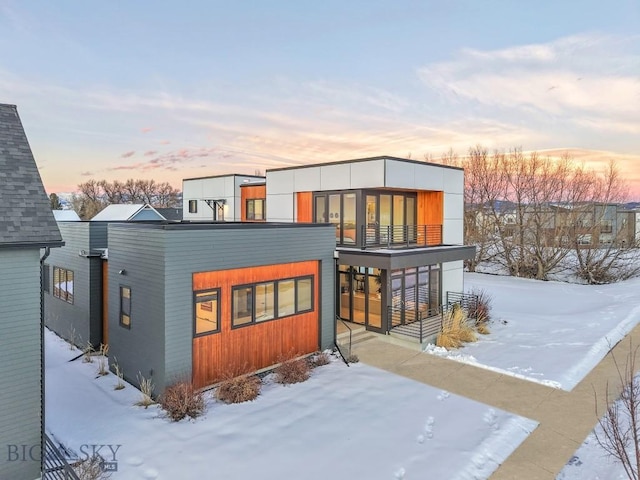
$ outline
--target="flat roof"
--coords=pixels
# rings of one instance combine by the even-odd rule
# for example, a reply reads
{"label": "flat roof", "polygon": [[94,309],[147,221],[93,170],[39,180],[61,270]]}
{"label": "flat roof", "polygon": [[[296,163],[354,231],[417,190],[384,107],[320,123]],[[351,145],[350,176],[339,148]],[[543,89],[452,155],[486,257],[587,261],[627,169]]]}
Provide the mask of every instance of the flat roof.
{"label": "flat roof", "polygon": [[326,223],[304,223],[282,222],[226,222],[222,221],[218,222],[197,222],[181,221],[183,222],[159,223],[133,222],[112,223],[110,224],[119,228],[138,228],[168,230],[212,230],[235,229],[252,229],[256,230],[261,229],[288,228],[324,228],[328,227],[335,228],[334,224]]}
{"label": "flat roof", "polygon": [[385,160],[385,159],[415,164],[433,166],[443,168],[458,170],[464,170],[463,168],[430,162],[402,158],[390,156],[378,156],[374,157],[326,162],[293,166],[276,168],[265,170],[268,172],[282,171],[305,168],[353,163],[364,162],[379,160]]}
{"label": "flat roof", "polygon": [[214,178],[233,177],[249,177],[259,179],[263,179],[267,178],[264,176],[245,174],[240,174],[234,173],[232,174],[223,174],[207,176],[187,178],[182,179],[183,181],[192,180],[210,179]]}

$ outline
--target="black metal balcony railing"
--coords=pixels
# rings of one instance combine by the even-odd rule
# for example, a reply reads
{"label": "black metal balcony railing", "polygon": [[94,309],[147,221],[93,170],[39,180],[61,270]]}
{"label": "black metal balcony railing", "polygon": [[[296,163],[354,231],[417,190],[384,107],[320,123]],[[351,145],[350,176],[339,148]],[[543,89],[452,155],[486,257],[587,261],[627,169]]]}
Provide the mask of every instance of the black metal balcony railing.
{"label": "black metal balcony railing", "polygon": [[360,239],[363,248],[371,246],[401,247],[406,246],[430,246],[442,244],[442,225],[387,225],[370,224],[362,226]]}

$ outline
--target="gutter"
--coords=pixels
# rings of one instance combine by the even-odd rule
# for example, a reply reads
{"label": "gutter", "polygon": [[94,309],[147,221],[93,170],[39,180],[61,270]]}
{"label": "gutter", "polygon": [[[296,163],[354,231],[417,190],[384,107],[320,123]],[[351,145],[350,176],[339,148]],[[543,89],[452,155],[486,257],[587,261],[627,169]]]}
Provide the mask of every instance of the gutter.
{"label": "gutter", "polygon": [[45,358],[45,340],[44,336],[45,332],[44,311],[44,280],[43,269],[45,260],[50,256],[50,247],[46,246],[43,255],[40,259],[40,356],[41,370],[40,374],[41,392],[41,440],[40,444],[41,448],[41,469],[42,475],[44,475],[45,469],[45,456],[44,452],[45,438]]}

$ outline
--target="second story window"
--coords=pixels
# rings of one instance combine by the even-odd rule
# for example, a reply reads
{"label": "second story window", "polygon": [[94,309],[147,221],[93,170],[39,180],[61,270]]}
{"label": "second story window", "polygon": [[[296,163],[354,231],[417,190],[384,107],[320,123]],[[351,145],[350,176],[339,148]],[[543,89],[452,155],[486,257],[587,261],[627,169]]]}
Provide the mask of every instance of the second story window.
{"label": "second story window", "polygon": [[248,199],[246,202],[246,216],[247,220],[265,220],[265,199]]}
{"label": "second story window", "polygon": [[188,205],[188,209],[189,213],[197,213],[197,205],[198,201],[196,200],[189,200]]}

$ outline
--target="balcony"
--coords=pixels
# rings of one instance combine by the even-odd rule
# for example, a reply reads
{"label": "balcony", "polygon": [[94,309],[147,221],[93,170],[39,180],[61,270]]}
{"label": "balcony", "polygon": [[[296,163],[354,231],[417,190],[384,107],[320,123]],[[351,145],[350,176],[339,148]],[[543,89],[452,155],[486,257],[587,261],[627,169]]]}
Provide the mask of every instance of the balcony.
{"label": "balcony", "polygon": [[401,248],[416,247],[435,246],[442,245],[442,225],[384,225],[371,224],[361,227],[360,235],[359,237],[361,241],[359,246],[364,249],[373,247],[376,248]]}

